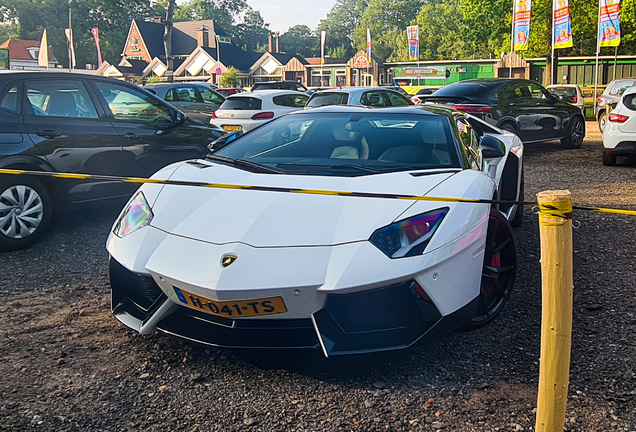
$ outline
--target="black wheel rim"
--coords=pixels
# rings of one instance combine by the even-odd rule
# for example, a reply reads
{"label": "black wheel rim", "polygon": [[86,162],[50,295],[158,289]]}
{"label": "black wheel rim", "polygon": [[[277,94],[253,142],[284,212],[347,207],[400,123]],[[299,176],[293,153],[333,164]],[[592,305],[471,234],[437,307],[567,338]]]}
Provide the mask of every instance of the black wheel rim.
{"label": "black wheel rim", "polygon": [[584,137],[584,130],[583,123],[579,120],[574,120],[571,130],[571,139],[573,146],[578,147],[582,144]]}
{"label": "black wheel rim", "polygon": [[512,233],[504,219],[491,215],[489,221],[486,243],[484,262],[482,273],[478,310],[471,322],[475,324],[484,324],[496,317],[503,307],[510,296],[514,282],[516,267],[516,252]]}
{"label": "black wheel rim", "polygon": [[606,118],[605,114],[603,115],[602,115],[599,121],[599,127],[601,131],[603,131],[605,126]]}

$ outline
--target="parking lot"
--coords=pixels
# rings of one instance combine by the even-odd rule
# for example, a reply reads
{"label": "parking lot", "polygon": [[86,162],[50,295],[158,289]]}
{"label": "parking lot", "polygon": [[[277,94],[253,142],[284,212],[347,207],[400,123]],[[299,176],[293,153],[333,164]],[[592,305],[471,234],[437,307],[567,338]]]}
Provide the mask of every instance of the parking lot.
{"label": "parking lot", "polygon": [[[537,217],[527,207],[523,225],[515,230],[519,264],[515,289],[505,310],[495,322],[473,333],[459,333],[399,352],[325,359],[321,352],[229,351],[197,346],[160,333],[142,337],[124,327],[110,315],[105,240],[119,207],[70,215],[40,242],[28,249],[0,254],[0,426],[4,430],[159,431],[258,431],[409,430],[520,431],[533,429],[539,362],[541,295]],[[570,390],[566,420],[567,431],[636,431],[636,217],[578,211],[573,217],[581,224],[574,232],[574,322]],[[636,209],[636,161],[620,160],[616,168],[601,165],[601,137],[594,122],[587,122],[588,135],[581,149],[563,151],[558,142],[526,145],[525,174],[526,200],[532,200],[538,191],[550,189],[570,189],[575,203]]]}

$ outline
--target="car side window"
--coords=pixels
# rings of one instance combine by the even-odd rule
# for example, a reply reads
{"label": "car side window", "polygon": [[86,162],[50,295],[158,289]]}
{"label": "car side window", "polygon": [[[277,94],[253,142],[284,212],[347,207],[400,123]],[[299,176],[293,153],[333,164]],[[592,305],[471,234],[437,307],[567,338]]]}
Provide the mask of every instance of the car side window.
{"label": "car side window", "polygon": [[27,99],[30,105],[30,112],[37,116],[63,117],[76,118],[98,118],[98,114],[82,81],[78,80],[45,80],[35,81],[26,81],[26,89]]}
{"label": "car side window", "polygon": [[183,102],[190,102],[199,103],[203,102],[203,101],[195,88],[191,86],[184,86],[180,87],[175,87],[173,90],[176,96],[176,100]]}
{"label": "car side window", "polygon": [[387,91],[389,101],[390,101],[391,106],[404,106],[411,105],[410,101],[405,97],[400,94],[397,93],[392,91]]}
{"label": "car side window", "polygon": [[2,97],[0,104],[0,109],[13,113],[18,113],[19,107],[18,103],[19,99],[19,90],[17,84],[7,90]]}
{"label": "car side window", "polygon": [[472,169],[479,169],[479,148],[478,150],[479,142],[477,136],[469,122],[464,117],[456,117],[456,124],[459,134],[461,143],[467,151],[467,155]]}
{"label": "car side window", "polygon": [[549,93],[547,91],[537,84],[531,82],[531,83],[528,84],[528,89],[530,93],[532,99],[540,99],[545,100],[550,99]]}
{"label": "car side window", "polygon": [[390,105],[387,101],[387,97],[384,91],[368,91],[370,92],[365,92],[362,96],[360,100],[361,105],[368,106],[385,107]]}
{"label": "car side window", "polygon": [[206,88],[202,87],[196,87],[204,103],[218,104],[219,106],[225,99],[217,93]]}
{"label": "car side window", "polygon": [[622,82],[619,82],[615,84],[610,92],[610,94],[618,96],[621,96],[627,88],[634,86],[634,81],[626,81]]}
{"label": "car side window", "polygon": [[140,121],[149,123],[154,122],[168,123],[173,121],[170,110],[164,105],[154,99],[150,96],[136,90],[125,87],[117,84],[102,82],[96,82],[95,84],[101,94],[104,98],[112,114],[116,120],[121,120]]}
{"label": "car side window", "polygon": [[504,101],[509,101],[521,99],[529,99],[531,96],[527,87],[527,86],[521,84],[521,83],[514,82],[506,85],[502,88],[493,94],[493,97],[499,100]]}
{"label": "car side window", "polygon": [[300,94],[298,95],[282,95],[273,97],[273,102],[275,105],[300,108],[304,107],[309,97],[310,96]]}

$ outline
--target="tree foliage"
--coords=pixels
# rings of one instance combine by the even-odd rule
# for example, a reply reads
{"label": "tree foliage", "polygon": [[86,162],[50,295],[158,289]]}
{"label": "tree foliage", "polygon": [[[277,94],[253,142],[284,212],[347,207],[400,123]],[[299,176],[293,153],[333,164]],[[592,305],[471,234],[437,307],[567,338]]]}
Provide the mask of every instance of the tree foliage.
{"label": "tree foliage", "polygon": [[227,71],[221,74],[220,83],[220,87],[225,88],[230,88],[238,86],[238,71],[235,67],[230,67]]}
{"label": "tree foliage", "polygon": [[305,25],[298,25],[291,28],[281,36],[279,42],[280,50],[289,54],[294,54],[306,57],[315,57],[319,55],[319,35],[317,36],[315,32]]}

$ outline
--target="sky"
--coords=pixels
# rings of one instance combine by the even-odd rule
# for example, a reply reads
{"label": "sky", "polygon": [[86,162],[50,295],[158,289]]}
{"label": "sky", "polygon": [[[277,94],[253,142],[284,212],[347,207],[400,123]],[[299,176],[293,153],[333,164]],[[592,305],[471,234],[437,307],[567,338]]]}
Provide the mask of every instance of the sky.
{"label": "sky", "polygon": [[335,0],[248,0],[248,4],[255,10],[259,10],[265,22],[270,24],[269,28],[273,31],[277,31],[283,33],[291,27],[301,24],[307,25],[310,29],[314,30],[322,19],[326,18],[327,14],[335,3]]}

